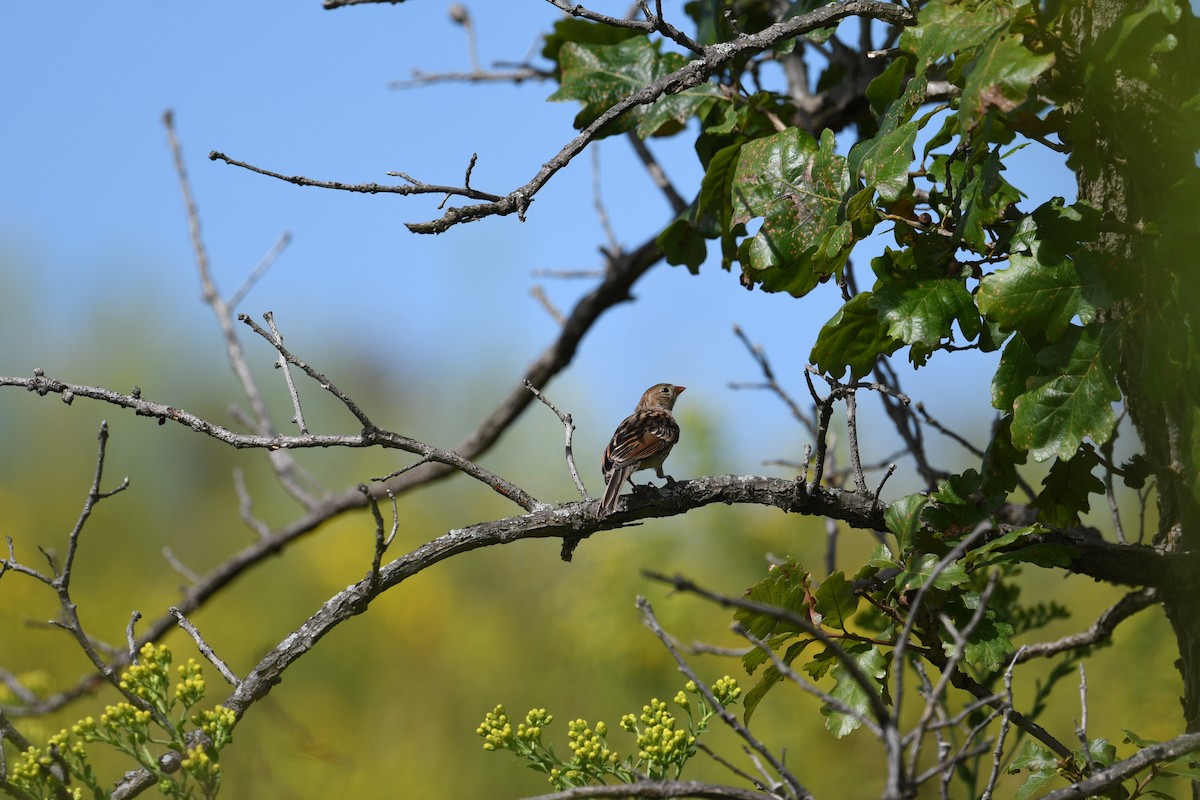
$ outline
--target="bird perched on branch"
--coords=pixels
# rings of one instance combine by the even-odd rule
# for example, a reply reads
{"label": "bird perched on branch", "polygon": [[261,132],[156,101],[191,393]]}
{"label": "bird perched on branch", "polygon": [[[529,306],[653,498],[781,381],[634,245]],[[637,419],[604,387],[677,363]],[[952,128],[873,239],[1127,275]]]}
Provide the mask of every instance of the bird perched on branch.
{"label": "bird perched on branch", "polygon": [[662,465],[680,435],[680,428],[671,413],[676,400],[686,387],[662,383],[651,387],[642,396],[633,414],[620,423],[604,453],[602,467],[606,487],[600,506],[600,512],[605,515],[613,511],[622,486],[634,472],[645,469],[654,469],[657,476],[671,483],[675,480],[663,472]]}

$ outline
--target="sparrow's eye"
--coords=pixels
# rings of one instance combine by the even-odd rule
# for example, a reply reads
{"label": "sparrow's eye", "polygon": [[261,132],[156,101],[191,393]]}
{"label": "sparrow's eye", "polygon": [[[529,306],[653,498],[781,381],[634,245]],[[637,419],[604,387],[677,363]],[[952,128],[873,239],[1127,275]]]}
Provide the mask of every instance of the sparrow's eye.
{"label": "sparrow's eye", "polygon": [[670,392],[670,388],[666,386],[665,386],[660,389],[661,393],[665,394],[669,394]]}

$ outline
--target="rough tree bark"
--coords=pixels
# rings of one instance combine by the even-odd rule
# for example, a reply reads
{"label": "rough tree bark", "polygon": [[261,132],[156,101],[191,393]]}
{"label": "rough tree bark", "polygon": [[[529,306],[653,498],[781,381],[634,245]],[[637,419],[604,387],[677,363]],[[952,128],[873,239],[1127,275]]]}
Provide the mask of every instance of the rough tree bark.
{"label": "rough tree bark", "polygon": [[[1187,452],[1196,448],[1195,403],[1189,395],[1187,375],[1147,375],[1147,370],[1169,370],[1169,363],[1146,357],[1152,338],[1193,336],[1186,319],[1166,313],[1166,320],[1151,312],[1163,308],[1195,313],[1181,285],[1164,278],[1164,272],[1187,273],[1188,267],[1160,264],[1164,251],[1153,247],[1152,240],[1172,214],[1191,214],[1196,210],[1173,207],[1174,195],[1167,189],[1195,166],[1195,156],[1178,134],[1179,102],[1172,88],[1195,83],[1187,62],[1193,58],[1186,27],[1182,42],[1158,63],[1159,73],[1151,80],[1118,71],[1107,98],[1094,93],[1088,108],[1088,93],[1070,112],[1092,114],[1094,141],[1074,143],[1093,150],[1097,156],[1093,169],[1077,169],[1079,196],[1103,212],[1102,233],[1097,245],[1108,272],[1127,298],[1114,313],[1126,317],[1130,333],[1120,354],[1120,379],[1128,413],[1144,445],[1148,468],[1156,483],[1158,522],[1155,545],[1166,552],[1200,551],[1200,510]],[[1161,592],[1164,610],[1177,637],[1180,657],[1176,664],[1183,678],[1182,703],[1187,732],[1200,732],[1200,618],[1197,585],[1200,575],[1191,575]],[[1086,81],[1084,69],[1090,48],[1107,32],[1147,4],[1139,0],[1095,0],[1079,3],[1067,17],[1066,40],[1081,57],[1072,66],[1074,80]],[[1200,782],[1192,782],[1192,796],[1200,800]],[[1177,254],[1194,260],[1195,251]],[[1139,132],[1138,142],[1131,139],[1130,131]]]}

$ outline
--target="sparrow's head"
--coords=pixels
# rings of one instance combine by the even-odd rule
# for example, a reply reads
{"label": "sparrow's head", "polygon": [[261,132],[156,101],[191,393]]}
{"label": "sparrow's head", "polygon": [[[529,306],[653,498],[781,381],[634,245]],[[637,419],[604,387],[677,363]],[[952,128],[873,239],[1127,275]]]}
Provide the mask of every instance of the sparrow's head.
{"label": "sparrow's head", "polygon": [[684,391],[686,387],[665,383],[661,383],[651,387],[644,393],[639,404],[640,407],[656,407],[668,410],[672,409],[678,396]]}

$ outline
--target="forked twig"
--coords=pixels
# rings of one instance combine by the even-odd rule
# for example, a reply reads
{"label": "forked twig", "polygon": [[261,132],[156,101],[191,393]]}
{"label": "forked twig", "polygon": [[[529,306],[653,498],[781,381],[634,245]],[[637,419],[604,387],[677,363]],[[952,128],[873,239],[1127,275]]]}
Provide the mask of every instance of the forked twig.
{"label": "forked twig", "polygon": [[525,381],[526,388],[540,401],[550,409],[560,420],[564,426],[565,446],[565,457],[572,478],[583,500],[590,501],[591,499],[583,483],[574,458],[572,441],[575,428],[571,415],[562,412],[541,392],[530,381]]}

